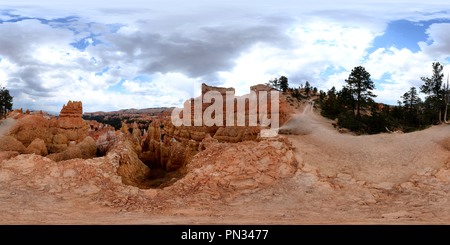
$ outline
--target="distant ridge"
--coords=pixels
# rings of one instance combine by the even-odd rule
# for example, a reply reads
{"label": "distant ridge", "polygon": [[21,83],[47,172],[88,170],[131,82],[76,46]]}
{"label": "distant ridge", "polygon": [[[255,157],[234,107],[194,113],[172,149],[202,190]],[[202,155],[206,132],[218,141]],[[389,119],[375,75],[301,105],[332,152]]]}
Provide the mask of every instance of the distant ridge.
{"label": "distant ridge", "polygon": [[127,109],[122,109],[115,111],[106,111],[108,112],[103,111],[89,112],[85,112],[84,115],[92,115],[111,114],[116,114],[121,113],[119,114],[126,113],[142,114],[153,113],[161,113],[161,111],[171,111],[176,107],[158,107],[156,108],[151,108],[137,109],[133,108]]}

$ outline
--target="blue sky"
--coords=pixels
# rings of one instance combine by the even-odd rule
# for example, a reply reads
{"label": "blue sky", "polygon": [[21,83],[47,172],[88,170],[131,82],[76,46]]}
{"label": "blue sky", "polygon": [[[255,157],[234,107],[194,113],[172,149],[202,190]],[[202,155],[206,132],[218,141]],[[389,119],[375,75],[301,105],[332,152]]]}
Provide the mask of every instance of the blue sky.
{"label": "blue sky", "polygon": [[291,85],[296,86],[307,81],[320,89],[326,90],[334,86],[339,90],[353,67],[362,65],[370,72],[376,85],[377,101],[393,104],[412,86],[419,87],[422,83],[419,77],[431,75],[431,64],[435,61],[443,62],[447,75],[450,52],[450,5],[439,0],[421,1],[387,1],[383,0],[355,1],[346,0],[334,1],[317,0],[313,1],[266,0],[230,1],[170,0],[88,1],[83,0],[62,2],[19,0],[0,4],[0,84],[8,88],[14,96],[14,106],[56,112],[69,100],[82,100],[86,111],[107,111],[128,108],[143,108],[165,106],[181,106],[183,101],[198,94],[201,82],[217,86],[236,87],[238,95],[246,93],[250,86],[284,75],[288,77]]}

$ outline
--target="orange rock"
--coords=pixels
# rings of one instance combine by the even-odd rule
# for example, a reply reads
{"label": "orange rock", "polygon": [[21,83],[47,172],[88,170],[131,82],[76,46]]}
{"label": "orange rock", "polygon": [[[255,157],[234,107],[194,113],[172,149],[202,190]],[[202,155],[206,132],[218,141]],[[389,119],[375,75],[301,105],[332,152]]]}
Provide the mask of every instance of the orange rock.
{"label": "orange rock", "polygon": [[24,144],[24,146],[28,146],[34,139],[39,138],[44,140],[47,144],[52,142],[52,134],[49,127],[49,120],[40,115],[25,115],[16,121],[16,125],[10,130],[10,135],[15,137],[18,140]]}
{"label": "orange rock", "polygon": [[92,158],[96,156],[97,149],[96,142],[89,136],[88,135],[85,139],[76,146],[80,149],[81,155],[81,156],[83,159],[87,159]]}
{"label": "orange rock", "polygon": [[77,129],[81,128],[85,126],[84,122],[82,118],[83,109],[82,108],[82,102],[80,101],[78,102],[74,101],[76,102],[69,101],[66,106],[64,105],[60,112],[58,123],[58,127],[65,129]]}
{"label": "orange rock", "polygon": [[70,101],[66,104],[68,105],[64,105],[60,112],[60,118],[63,117],[68,117],[81,118],[83,113],[82,104],[82,102],[80,101],[76,102],[78,101],[73,102],[69,100]]}
{"label": "orange rock", "polygon": [[[194,194],[201,195],[205,193],[212,193],[219,196],[224,197],[238,193],[251,193],[265,187],[276,184],[278,180],[293,176],[297,170],[297,162],[292,151],[292,146],[285,140],[281,138],[277,138],[276,140],[248,141],[237,143],[214,143],[193,157],[189,164],[186,167],[187,174],[184,178],[179,180],[165,189],[181,196],[190,196]],[[210,137],[204,141],[212,140]],[[203,189],[198,189],[200,185]],[[208,183],[206,186],[202,183]]]}
{"label": "orange rock", "polygon": [[138,156],[134,150],[131,142],[127,139],[126,135],[122,134],[117,137],[115,142],[111,149],[107,155],[107,159],[117,162],[117,160],[113,160],[118,158],[118,165],[117,172],[122,178],[122,182],[125,184],[139,187],[143,186],[143,182],[149,177],[150,173],[149,167],[144,164],[138,157]]}
{"label": "orange rock", "polygon": [[55,144],[67,144],[68,142],[67,136],[63,134],[57,134],[53,136],[53,138],[52,142]]}
{"label": "orange rock", "polygon": [[2,136],[4,137],[0,137],[0,143],[1,141],[0,147],[0,151],[16,151],[20,153],[25,153],[26,149],[22,143],[15,138],[11,136]]}
{"label": "orange rock", "polygon": [[45,156],[48,154],[48,151],[45,143],[44,140],[40,139],[41,138],[37,138],[27,147],[26,152],[28,154],[33,154],[33,153],[38,155]]}

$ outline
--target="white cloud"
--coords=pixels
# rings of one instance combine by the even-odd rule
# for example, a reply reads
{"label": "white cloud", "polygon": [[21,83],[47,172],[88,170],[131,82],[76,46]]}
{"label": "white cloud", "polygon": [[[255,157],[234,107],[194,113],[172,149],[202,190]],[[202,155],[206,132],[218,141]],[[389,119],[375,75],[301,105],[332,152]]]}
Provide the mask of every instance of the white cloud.
{"label": "white cloud", "polygon": [[[378,84],[375,92],[378,96],[377,101],[382,101],[386,103],[395,104],[398,99],[413,86],[419,89],[423,82],[420,78],[432,76],[431,64],[437,61],[444,65],[449,63],[444,60],[450,57],[450,45],[447,45],[450,41],[447,34],[450,30],[450,24],[445,23],[443,24],[432,24],[426,32],[429,36],[430,46],[424,42],[419,43],[421,50],[415,53],[405,48],[399,49],[392,47],[387,49],[381,48],[373,52],[364,63],[365,67],[371,74],[374,81],[381,79],[383,75],[389,75],[390,79]],[[449,68],[445,66],[444,73],[447,76]]]}
{"label": "white cloud", "polygon": [[[39,6],[33,1],[18,0],[8,5],[8,9],[18,9],[9,13],[48,19],[77,16],[69,21],[54,20],[49,24],[33,19],[0,24],[0,80],[16,94],[15,103],[19,106],[29,106],[33,109],[46,108],[54,111],[69,99],[83,100],[86,110],[113,110],[130,107],[137,108],[180,105],[182,101],[196,95],[199,91],[192,91],[202,82],[236,88],[238,94],[247,93],[250,86],[283,75],[287,76],[291,84],[297,85],[308,80],[321,89],[328,89],[334,86],[339,90],[353,67],[363,64],[375,79],[380,79],[387,72],[392,78],[377,87],[378,100],[394,102],[411,86],[421,85],[420,76],[426,76],[431,70],[431,61],[446,59],[450,53],[449,24],[433,24],[427,31],[433,44],[420,43],[421,51],[414,53],[409,50],[392,48],[380,49],[371,54],[366,53],[375,37],[382,34],[388,21],[402,18],[420,20],[446,16],[447,6],[440,1],[434,0],[423,3],[419,0],[395,2],[374,0],[362,2],[317,0],[307,4],[296,1],[178,1],[171,0],[145,1],[132,0],[124,2],[110,1],[40,1]],[[76,49],[70,44],[84,39],[89,46],[83,51]],[[1,19],[12,20],[17,17],[3,13]],[[138,80],[138,76],[147,76],[147,80]],[[327,69],[336,71],[324,75]]]}
{"label": "white cloud", "polygon": [[378,33],[362,28],[314,21],[310,23],[297,23],[288,33],[294,46],[284,49],[272,46],[269,44],[256,44],[249,50],[241,55],[237,60],[233,70],[226,72],[221,72],[220,74],[225,86],[231,86],[236,87],[238,93],[247,93],[250,86],[259,83],[266,83],[270,79],[283,75],[287,75],[291,84],[299,84],[309,80],[314,86],[318,86],[324,89],[330,88],[335,85],[338,90],[344,82],[341,74],[333,76],[326,80],[321,80],[320,75],[328,66],[341,67],[349,71],[354,67],[361,64],[365,51],[377,34]]}
{"label": "white cloud", "polygon": [[426,32],[429,36],[432,43],[429,45],[423,42],[419,43],[419,45],[424,52],[431,56],[433,56],[437,59],[445,59],[449,56],[450,52],[450,35],[447,34],[450,33],[450,23],[437,23],[431,25]]}

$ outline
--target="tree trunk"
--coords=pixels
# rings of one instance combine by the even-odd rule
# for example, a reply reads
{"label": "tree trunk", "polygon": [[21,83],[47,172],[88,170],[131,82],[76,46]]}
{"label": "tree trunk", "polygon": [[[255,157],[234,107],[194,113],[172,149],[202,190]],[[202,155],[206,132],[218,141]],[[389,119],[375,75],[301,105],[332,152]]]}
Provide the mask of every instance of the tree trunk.
{"label": "tree trunk", "polygon": [[356,115],[359,120],[360,116],[360,104],[358,101],[357,106],[357,115]]}
{"label": "tree trunk", "polygon": [[444,121],[447,125],[448,121],[447,123],[447,115],[449,99],[449,75],[447,78],[447,83],[445,89],[445,106],[444,117]]}
{"label": "tree trunk", "polygon": [[439,116],[438,114],[439,118],[439,121],[438,121],[440,125],[442,122],[442,117],[441,119],[442,112],[440,108],[439,111]]}
{"label": "tree trunk", "polygon": [[446,102],[444,114],[444,121],[447,125],[448,122],[447,121],[447,114],[448,106],[448,102]]}
{"label": "tree trunk", "polygon": [[359,120],[360,116],[360,111],[361,97],[360,93],[362,92],[358,91],[357,102],[357,117]]}

